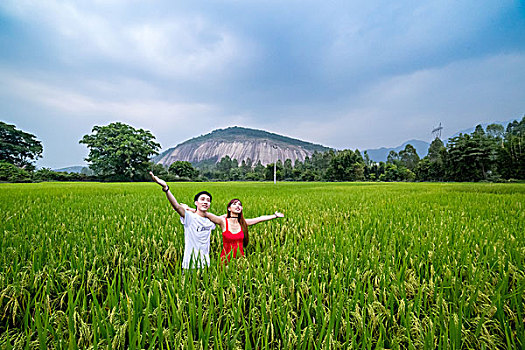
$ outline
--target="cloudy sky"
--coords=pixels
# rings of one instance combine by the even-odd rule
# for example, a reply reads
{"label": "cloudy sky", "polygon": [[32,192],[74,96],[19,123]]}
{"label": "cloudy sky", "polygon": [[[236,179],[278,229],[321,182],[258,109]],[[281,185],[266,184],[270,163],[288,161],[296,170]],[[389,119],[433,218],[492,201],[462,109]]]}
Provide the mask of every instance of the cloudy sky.
{"label": "cloudy sky", "polygon": [[124,0],[61,1],[1,0],[0,8],[0,119],[34,135],[44,144],[44,155],[37,165],[55,168],[83,164],[89,150],[77,142],[95,126],[119,121],[152,131],[164,149],[213,130],[235,125],[265,130],[336,148],[361,149],[396,146],[412,138],[430,141],[432,128],[442,123],[445,137],[480,123],[521,119],[525,112],[525,2],[516,0],[426,0],[373,1],[243,0],[188,1]]}

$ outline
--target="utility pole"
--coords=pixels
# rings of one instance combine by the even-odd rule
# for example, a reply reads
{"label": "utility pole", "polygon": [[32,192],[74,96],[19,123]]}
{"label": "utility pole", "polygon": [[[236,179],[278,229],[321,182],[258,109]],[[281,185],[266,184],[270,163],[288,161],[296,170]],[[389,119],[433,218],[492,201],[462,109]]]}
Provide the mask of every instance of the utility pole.
{"label": "utility pole", "polygon": [[[276,166],[277,158],[278,158],[277,156],[274,162],[274,186],[276,183]],[[277,150],[277,147],[274,145],[272,145],[273,148]]]}
{"label": "utility pole", "polygon": [[443,128],[440,121],[438,128],[437,127],[432,130],[432,134],[435,140],[436,137],[437,138],[441,139],[441,133],[443,129]]}

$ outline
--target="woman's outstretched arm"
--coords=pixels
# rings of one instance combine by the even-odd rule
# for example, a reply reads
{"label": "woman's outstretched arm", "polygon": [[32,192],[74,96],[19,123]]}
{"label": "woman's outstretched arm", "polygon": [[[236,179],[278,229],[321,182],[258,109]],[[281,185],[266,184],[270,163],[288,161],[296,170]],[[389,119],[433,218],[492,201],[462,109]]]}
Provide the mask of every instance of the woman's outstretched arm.
{"label": "woman's outstretched arm", "polygon": [[270,215],[266,215],[255,218],[245,219],[246,222],[248,226],[253,225],[254,225],[261,222],[270,220],[282,217],[284,217],[284,214],[276,211],[274,214]]}
{"label": "woman's outstretched arm", "polygon": [[185,217],[185,211],[183,207],[179,204],[173,194],[170,192],[169,187],[165,181],[156,176],[150,171],[149,173],[154,181],[161,186],[162,186],[162,189],[166,194],[169,201],[172,206],[177,212],[181,217]]}
{"label": "woman's outstretched arm", "polygon": [[[221,216],[216,216],[216,215],[209,212],[205,212],[205,217],[217,225],[220,225],[223,230],[225,229],[224,222],[225,218],[225,214]],[[184,203],[180,203],[180,204],[184,209],[195,213],[197,210],[194,208],[189,207],[188,205]]]}
{"label": "woman's outstretched arm", "polygon": [[219,216],[216,215],[209,212],[206,212],[204,216],[217,225],[219,225],[224,232],[225,229],[225,215]]}

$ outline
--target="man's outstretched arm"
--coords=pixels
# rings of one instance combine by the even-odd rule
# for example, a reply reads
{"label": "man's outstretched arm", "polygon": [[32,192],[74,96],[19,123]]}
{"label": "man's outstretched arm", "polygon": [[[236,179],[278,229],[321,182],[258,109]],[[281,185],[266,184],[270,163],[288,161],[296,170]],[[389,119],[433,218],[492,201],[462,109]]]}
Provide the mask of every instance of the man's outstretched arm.
{"label": "man's outstretched arm", "polygon": [[181,217],[185,217],[185,212],[184,208],[180,205],[174,196],[171,192],[166,182],[153,174],[154,173],[150,171],[149,173],[152,177],[153,181],[162,186],[162,189],[166,194],[169,201],[172,206],[178,213]]}

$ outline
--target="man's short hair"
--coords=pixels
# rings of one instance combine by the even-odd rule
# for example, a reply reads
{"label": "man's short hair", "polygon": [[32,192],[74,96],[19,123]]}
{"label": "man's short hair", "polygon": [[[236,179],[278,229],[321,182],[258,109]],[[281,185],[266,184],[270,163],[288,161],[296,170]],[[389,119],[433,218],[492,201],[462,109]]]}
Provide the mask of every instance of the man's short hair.
{"label": "man's short hair", "polygon": [[199,197],[204,194],[210,197],[210,203],[212,200],[212,196],[209,192],[205,191],[201,191],[195,195],[194,200],[194,201],[198,201]]}

